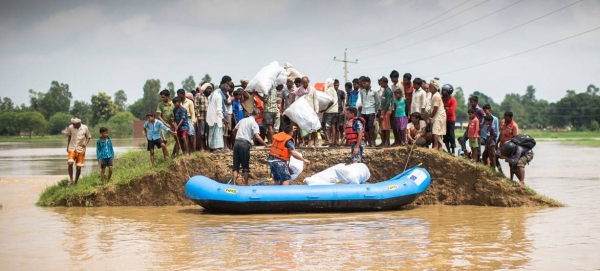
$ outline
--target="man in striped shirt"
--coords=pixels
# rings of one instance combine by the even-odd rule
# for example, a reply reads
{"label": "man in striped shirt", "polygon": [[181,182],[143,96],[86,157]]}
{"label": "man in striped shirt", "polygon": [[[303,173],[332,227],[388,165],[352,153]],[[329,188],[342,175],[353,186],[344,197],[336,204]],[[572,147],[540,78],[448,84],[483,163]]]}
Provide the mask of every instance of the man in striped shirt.
{"label": "man in striped shirt", "polygon": [[102,185],[104,185],[105,174],[105,170],[108,166],[108,173],[107,182],[109,182],[112,174],[113,166],[114,152],[112,142],[108,134],[108,128],[102,126],[99,131],[101,136],[98,140],[96,144],[96,152],[98,163],[101,167],[101,177]]}

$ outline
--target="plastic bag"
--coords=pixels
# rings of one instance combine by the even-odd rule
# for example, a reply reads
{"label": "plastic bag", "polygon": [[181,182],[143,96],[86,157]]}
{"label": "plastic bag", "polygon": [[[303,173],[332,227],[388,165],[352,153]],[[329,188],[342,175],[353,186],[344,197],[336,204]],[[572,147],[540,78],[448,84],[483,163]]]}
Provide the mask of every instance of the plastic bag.
{"label": "plastic bag", "polygon": [[327,110],[329,105],[332,101],[331,97],[330,97],[325,93],[320,91],[316,91],[317,93],[318,100],[319,106],[319,111],[323,111]]}
{"label": "plastic bag", "polygon": [[288,77],[293,80],[296,78],[302,78],[303,76],[299,71],[294,68],[293,67],[291,63],[287,62],[284,63],[284,68],[289,74],[289,76]]}
{"label": "plastic bag", "polygon": [[249,83],[245,90],[249,91],[254,90],[261,96],[264,96],[271,89],[275,87],[280,84],[285,84],[288,74],[284,68],[280,67],[278,61],[273,61],[268,65],[260,69],[259,71]]}
{"label": "plastic bag", "polygon": [[316,113],[312,109],[304,97],[298,99],[284,111],[284,115],[288,116],[291,120],[297,124],[301,129],[309,132],[313,132],[321,129],[321,124],[319,119]]}
{"label": "plastic bag", "polygon": [[331,185],[336,183],[339,181],[336,175],[336,169],[340,169],[345,167],[345,165],[341,163],[324,170],[305,179],[304,182],[309,185]]}
{"label": "plastic bag", "polygon": [[[294,181],[303,170],[304,161],[299,160],[292,156],[290,159],[289,165],[289,169],[293,172],[291,175],[291,181]],[[302,157],[302,154],[298,153],[301,157]]]}
{"label": "plastic bag", "polygon": [[359,92],[356,104],[356,108],[359,109],[357,108],[362,107],[362,101],[360,93]]}
{"label": "plastic bag", "polygon": [[336,175],[339,180],[348,184],[362,184],[366,182],[370,177],[370,172],[367,166],[363,163],[354,163],[335,170]]}

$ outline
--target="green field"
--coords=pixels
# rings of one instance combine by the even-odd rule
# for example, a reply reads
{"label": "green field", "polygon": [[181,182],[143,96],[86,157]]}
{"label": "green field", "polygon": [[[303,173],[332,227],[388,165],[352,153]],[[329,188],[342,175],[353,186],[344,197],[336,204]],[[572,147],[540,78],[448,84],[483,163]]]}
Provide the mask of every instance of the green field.
{"label": "green field", "polygon": [[537,139],[600,139],[600,132],[594,132],[586,131],[588,132],[574,131],[559,132],[555,131],[548,131],[528,129],[521,129],[518,133],[527,134]]}

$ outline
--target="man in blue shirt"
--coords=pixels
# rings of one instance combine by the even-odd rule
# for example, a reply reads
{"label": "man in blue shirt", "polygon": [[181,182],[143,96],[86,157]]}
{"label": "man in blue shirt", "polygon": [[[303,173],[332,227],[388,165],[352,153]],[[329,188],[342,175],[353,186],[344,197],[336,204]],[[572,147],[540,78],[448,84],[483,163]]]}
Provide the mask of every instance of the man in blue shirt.
{"label": "man in blue shirt", "polygon": [[147,150],[150,151],[150,159],[153,168],[155,165],[154,152],[154,148],[162,148],[165,161],[168,156],[168,151],[164,142],[162,142],[160,130],[173,133],[164,123],[159,120],[156,120],[153,112],[149,112],[146,114],[147,120],[143,127],[145,133],[147,137]]}

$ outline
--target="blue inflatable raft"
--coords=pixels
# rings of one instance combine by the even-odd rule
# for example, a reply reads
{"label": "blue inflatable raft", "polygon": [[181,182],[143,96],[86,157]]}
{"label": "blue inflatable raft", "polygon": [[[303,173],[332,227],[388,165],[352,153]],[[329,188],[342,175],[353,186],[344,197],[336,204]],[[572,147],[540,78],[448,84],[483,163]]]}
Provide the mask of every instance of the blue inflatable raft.
{"label": "blue inflatable raft", "polygon": [[417,196],[425,191],[430,184],[430,175],[424,168],[414,167],[385,181],[373,184],[312,185],[270,186],[236,186],[220,183],[201,175],[192,177],[186,184],[186,196],[210,212],[221,213],[238,213],[242,214],[257,213],[313,212],[342,212],[392,210],[411,203],[415,200]]}

